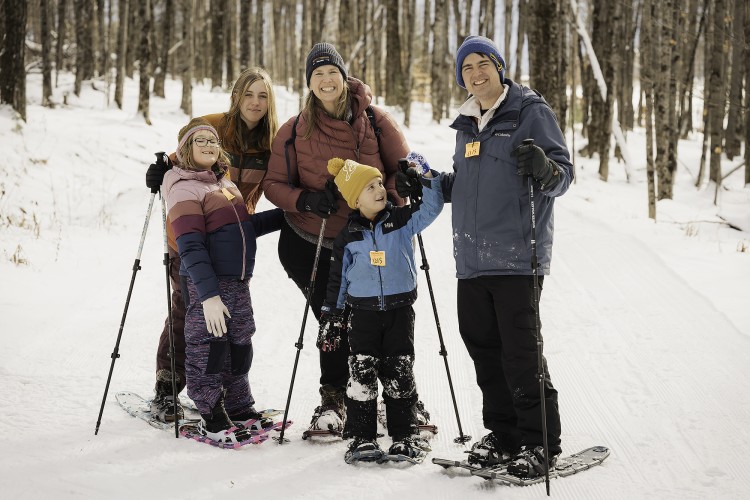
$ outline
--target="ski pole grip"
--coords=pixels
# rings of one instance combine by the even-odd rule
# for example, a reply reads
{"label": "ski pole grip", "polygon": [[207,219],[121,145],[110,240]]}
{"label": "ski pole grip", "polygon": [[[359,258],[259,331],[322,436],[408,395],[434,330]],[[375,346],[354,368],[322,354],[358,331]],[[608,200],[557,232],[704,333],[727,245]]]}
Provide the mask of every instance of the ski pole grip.
{"label": "ski pole grip", "polygon": [[406,158],[402,158],[398,160],[398,166],[399,170],[405,173],[408,170],[409,166],[408,160]]}
{"label": "ski pole grip", "polygon": [[165,159],[166,157],[166,153],[162,151],[154,153],[156,157],[156,164],[160,166],[164,166],[166,163]]}

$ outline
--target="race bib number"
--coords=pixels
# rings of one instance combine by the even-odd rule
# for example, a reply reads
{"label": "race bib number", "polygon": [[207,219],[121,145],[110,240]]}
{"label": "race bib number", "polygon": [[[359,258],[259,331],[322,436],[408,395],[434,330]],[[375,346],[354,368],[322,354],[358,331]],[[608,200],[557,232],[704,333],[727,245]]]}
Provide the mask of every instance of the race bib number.
{"label": "race bib number", "polygon": [[479,155],[480,147],[480,143],[478,142],[474,142],[466,144],[465,158],[466,156],[467,158]]}
{"label": "race bib number", "polygon": [[383,251],[370,251],[371,264],[375,266],[385,267],[386,263],[385,252]]}

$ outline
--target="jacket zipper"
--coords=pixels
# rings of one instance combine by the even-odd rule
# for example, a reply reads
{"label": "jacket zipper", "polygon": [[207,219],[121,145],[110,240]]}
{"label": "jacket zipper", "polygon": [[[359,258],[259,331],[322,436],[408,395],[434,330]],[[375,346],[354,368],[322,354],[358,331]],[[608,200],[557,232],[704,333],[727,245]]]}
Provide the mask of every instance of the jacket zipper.
{"label": "jacket zipper", "polygon": [[[382,275],[381,271],[380,266],[376,266],[378,267],[378,271],[380,286],[380,295],[379,299],[380,305],[380,310],[385,310],[384,303],[384,295]],[[375,237],[375,226],[371,221],[370,228],[372,235],[373,246],[375,251],[379,251]]]}

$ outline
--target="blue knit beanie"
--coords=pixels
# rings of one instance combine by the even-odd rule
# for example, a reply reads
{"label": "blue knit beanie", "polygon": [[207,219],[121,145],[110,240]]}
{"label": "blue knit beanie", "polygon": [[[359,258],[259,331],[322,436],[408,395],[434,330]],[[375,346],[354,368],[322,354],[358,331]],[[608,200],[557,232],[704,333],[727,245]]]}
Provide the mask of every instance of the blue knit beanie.
{"label": "blue knit beanie", "polygon": [[456,79],[459,86],[465,89],[466,88],[461,71],[464,59],[471,53],[480,53],[489,57],[497,66],[501,84],[504,83],[504,71],[506,67],[503,59],[496,44],[490,39],[483,36],[468,36],[458,49],[456,57]]}

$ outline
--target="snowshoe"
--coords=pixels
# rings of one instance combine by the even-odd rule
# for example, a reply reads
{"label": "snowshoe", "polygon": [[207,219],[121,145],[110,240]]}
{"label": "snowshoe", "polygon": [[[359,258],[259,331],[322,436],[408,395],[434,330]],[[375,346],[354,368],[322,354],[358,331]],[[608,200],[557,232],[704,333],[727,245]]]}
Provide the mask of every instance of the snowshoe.
{"label": "snowshoe", "polygon": [[303,434],[303,440],[313,436],[342,436],[344,425],[344,417],[338,405],[329,405],[325,406],[317,406],[314,412],[309,428]]}
{"label": "snowshoe", "polygon": [[235,426],[241,426],[254,431],[259,431],[270,430],[274,427],[274,423],[273,419],[265,416],[261,413],[256,411],[254,407],[252,407],[246,411],[230,416],[231,419]]}
{"label": "snowshoe", "polygon": [[361,438],[357,437],[350,444],[344,458],[346,463],[351,464],[358,462],[376,462],[381,461],[384,455],[376,440],[374,439]]}
{"label": "snowshoe", "polygon": [[[522,448],[520,452],[507,464],[507,473],[520,478],[533,478],[546,475],[547,469],[544,457],[544,451],[542,446],[538,446],[534,448]],[[559,454],[549,456],[549,470],[554,470]]]}

